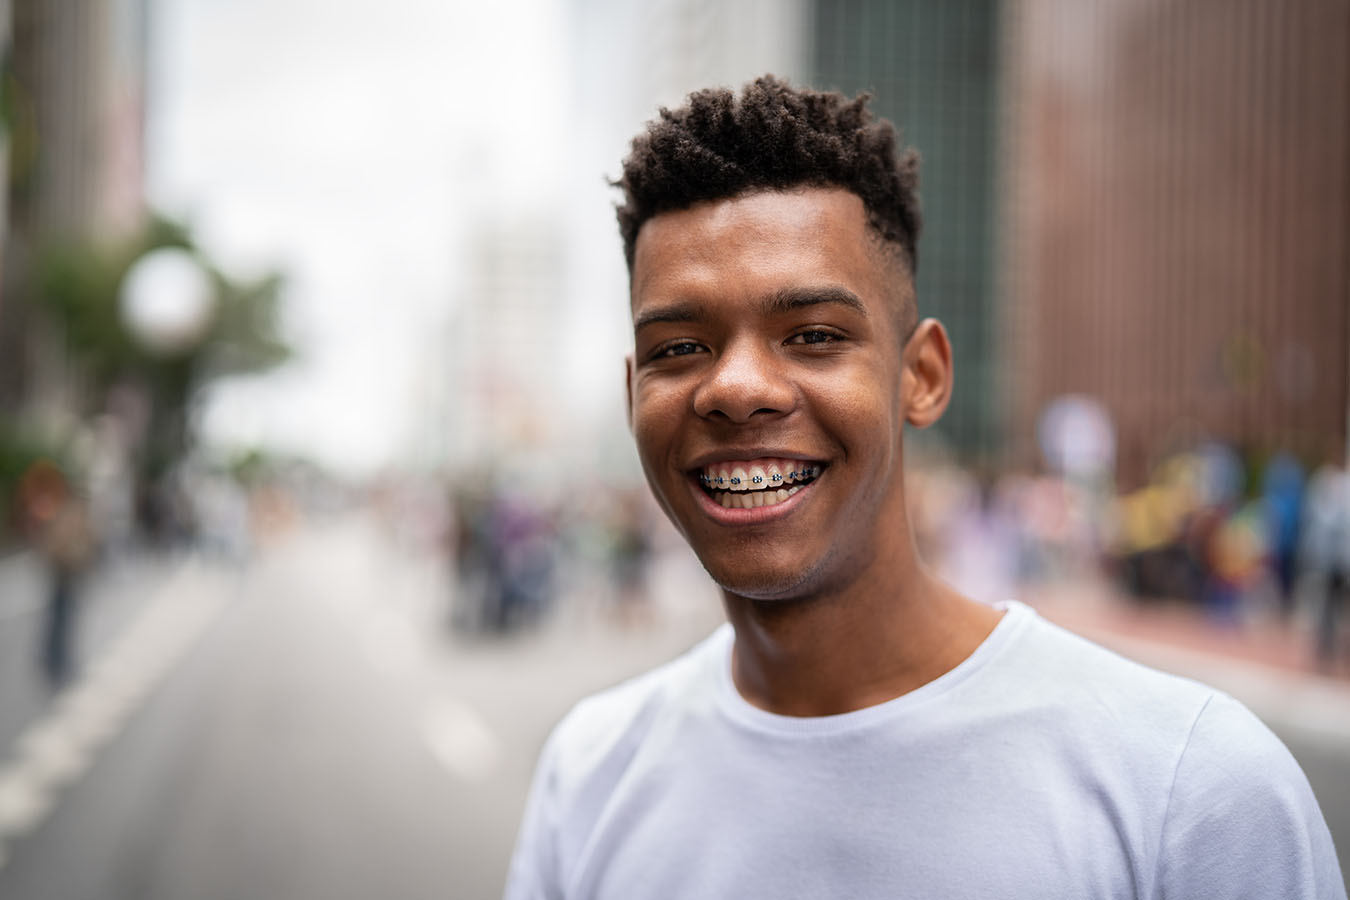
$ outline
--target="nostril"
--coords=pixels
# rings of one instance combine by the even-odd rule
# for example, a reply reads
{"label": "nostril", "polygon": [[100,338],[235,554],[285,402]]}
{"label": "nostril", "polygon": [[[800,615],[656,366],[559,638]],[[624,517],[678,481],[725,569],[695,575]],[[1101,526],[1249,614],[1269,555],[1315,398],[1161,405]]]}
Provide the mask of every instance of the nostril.
{"label": "nostril", "polygon": [[728,373],[710,378],[699,387],[692,398],[695,413],[705,418],[724,419],[734,422],[744,422],[753,418],[779,415],[790,410],[793,404],[794,392],[790,385],[762,370],[758,370],[747,376],[743,371],[740,378],[724,377]]}

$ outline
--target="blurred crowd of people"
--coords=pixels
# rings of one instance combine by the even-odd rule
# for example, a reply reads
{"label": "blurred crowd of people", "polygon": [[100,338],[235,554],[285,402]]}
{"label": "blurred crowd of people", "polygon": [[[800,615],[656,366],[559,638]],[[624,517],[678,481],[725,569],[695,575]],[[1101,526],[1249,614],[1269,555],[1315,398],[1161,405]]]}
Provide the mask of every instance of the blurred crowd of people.
{"label": "blurred crowd of people", "polygon": [[[1344,622],[1350,571],[1350,473],[1331,463],[1309,472],[1289,453],[1249,458],[1220,443],[1208,443],[1162,462],[1144,487],[1120,494],[1107,472],[1057,474],[995,473],[929,460],[915,467],[910,501],[921,555],[960,590],[986,600],[1033,595],[1037,584],[1116,585],[1111,591],[1140,603],[1183,603],[1222,627],[1280,622],[1313,632],[1317,656],[1327,666],[1347,657]],[[669,529],[643,487],[585,484],[559,492],[499,471],[449,481],[409,485],[393,516],[446,556],[453,583],[450,612],[457,628],[500,634],[539,621],[555,609],[559,599],[585,594],[624,623],[650,616],[652,563]]]}
{"label": "blurred crowd of people", "polygon": [[542,617],[557,596],[575,596],[578,590],[590,592],[618,620],[630,624],[646,616],[648,564],[651,555],[654,523],[644,489],[575,490],[557,498],[507,487],[486,488],[480,482],[455,490],[452,506],[452,556],[460,595],[454,611],[459,625],[481,630],[501,632]]}
{"label": "blurred crowd of people", "polygon": [[1149,485],[1118,499],[1117,534],[1108,556],[1124,585],[1138,596],[1184,597],[1198,602],[1212,618],[1233,622],[1251,614],[1273,613],[1283,619],[1301,611],[1314,622],[1318,658],[1328,666],[1341,654],[1340,623],[1343,613],[1350,562],[1350,477],[1344,467],[1328,462],[1309,474],[1294,456],[1282,452],[1261,460],[1249,460],[1227,445],[1211,443],[1172,458],[1157,469]]}
{"label": "blurred crowd of people", "polygon": [[637,624],[650,617],[650,565],[663,523],[644,487],[583,483],[558,490],[502,470],[485,470],[452,480],[414,479],[382,491],[377,503],[400,542],[414,549],[443,555],[450,577],[449,617],[452,627],[472,633],[502,634],[536,624],[558,609],[561,600],[585,597],[590,609],[623,625]]}
{"label": "blurred crowd of people", "polygon": [[1254,460],[1221,443],[1208,443],[1162,462],[1144,487],[1117,495],[1109,479],[1012,473],[983,478],[958,466],[934,465],[919,473],[913,503],[916,531],[925,554],[950,581],[975,596],[992,599],[1025,592],[1027,584],[1108,577],[1137,601],[1179,601],[1193,605],[1214,622],[1229,624],[1298,618],[1314,631],[1318,660],[1327,667],[1346,655],[1343,623],[1350,565],[1350,476],[1344,467],[1328,463],[1309,473],[1294,456],[1283,452]]}
{"label": "blurred crowd of people", "polygon": [[[1210,443],[1166,460],[1140,489],[1118,495],[1108,475],[991,473],[931,460],[915,467],[910,498],[919,551],[948,581],[972,596],[988,600],[1027,595],[1039,583],[1112,580],[1133,598],[1189,603],[1218,623],[1293,620],[1315,633],[1317,659],[1329,667],[1346,657],[1344,618],[1350,584],[1350,472],[1331,463],[1308,473],[1289,453],[1253,460],[1222,444]],[[464,477],[394,477],[365,494],[381,512],[392,536],[443,559],[452,586],[446,605],[451,625],[466,632],[503,634],[542,621],[564,597],[593,597],[592,606],[624,625],[652,619],[652,559],[673,537],[644,487],[584,482],[560,490],[507,471],[487,471]],[[222,559],[244,562],[258,542],[288,529],[308,510],[341,506],[338,488],[312,471],[296,469],[281,477],[242,479],[240,473],[186,464],[153,488],[131,493],[123,480],[101,478],[96,466],[82,479],[73,479],[51,460],[41,460],[23,477],[12,516],[49,571],[41,666],[53,685],[68,677],[79,581],[99,559],[135,548],[158,550],[191,547]]]}

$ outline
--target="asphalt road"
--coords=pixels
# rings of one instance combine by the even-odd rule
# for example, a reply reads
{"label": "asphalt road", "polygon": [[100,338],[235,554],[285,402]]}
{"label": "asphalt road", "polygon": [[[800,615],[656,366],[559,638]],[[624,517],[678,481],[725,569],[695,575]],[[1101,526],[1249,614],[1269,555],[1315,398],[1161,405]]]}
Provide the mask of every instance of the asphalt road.
{"label": "asphalt road", "polygon": [[[577,610],[547,631],[496,641],[454,637],[445,626],[443,573],[385,545],[363,522],[295,539],[243,570],[193,559],[141,573],[139,597],[117,602],[123,632],[110,638],[91,597],[81,642],[90,658],[85,679],[54,700],[26,673],[27,692],[11,684],[0,723],[9,723],[7,762],[0,766],[0,898],[118,899],[242,898],[499,897],[536,753],[552,725],[578,697],[634,673],[694,642],[712,621],[707,614],[618,633],[596,610]],[[31,666],[36,613],[9,616],[6,665]],[[91,592],[113,596],[106,584]]]}
{"label": "asphalt road", "polygon": [[[445,629],[446,578],[433,563],[394,548],[365,520],[351,520],[274,546],[245,568],[191,558],[140,564],[95,588],[108,601],[91,606],[83,641],[88,659],[85,678],[54,699],[20,671],[30,662],[34,613],[0,617],[0,660],[8,685],[0,685],[0,893],[6,900],[179,900],[183,898],[490,898],[499,896],[535,756],[551,725],[578,697],[670,657],[699,638],[718,620],[716,600],[701,580],[673,570],[653,621],[619,628],[590,590],[548,629],[504,640],[469,639]],[[1345,859],[1350,840],[1350,747],[1322,730],[1297,728],[1283,735],[1307,770]],[[12,567],[0,586],[12,599],[21,580]],[[0,608],[23,609],[6,598]]]}

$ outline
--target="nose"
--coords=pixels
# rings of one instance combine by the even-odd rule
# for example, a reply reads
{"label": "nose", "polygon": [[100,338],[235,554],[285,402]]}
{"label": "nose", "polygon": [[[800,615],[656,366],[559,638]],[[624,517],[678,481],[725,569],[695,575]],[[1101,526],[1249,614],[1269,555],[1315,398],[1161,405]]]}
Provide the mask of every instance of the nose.
{"label": "nose", "polygon": [[694,410],[700,417],[730,420],[736,423],[748,423],[754,419],[783,415],[791,410],[795,402],[795,391],[783,368],[783,361],[777,358],[772,349],[749,339],[732,341],[720,353],[714,364],[707,369],[693,396]]}

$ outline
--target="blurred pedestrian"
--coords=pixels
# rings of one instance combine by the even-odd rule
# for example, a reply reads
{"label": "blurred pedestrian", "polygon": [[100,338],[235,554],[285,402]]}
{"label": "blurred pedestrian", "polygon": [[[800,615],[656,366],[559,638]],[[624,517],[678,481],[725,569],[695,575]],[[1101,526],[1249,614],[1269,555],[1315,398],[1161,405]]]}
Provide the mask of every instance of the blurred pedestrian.
{"label": "blurred pedestrian", "polygon": [[492,631],[504,633],[539,619],[546,610],[553,569],[554,529],[547,511],[538,507],[534,499],[522,492],[504,488],[496,496],[490,517],[490,566],[495,575],[496,594],[490,597],[484,621]]}
{"label": "blurred pedestrian", "polygon": [[635,491],[625,491],[620,497],[613,517],[612,568],[612,577],[616,592],[616,616],[623,626],[633,626],[646,621],[650,612],[648,605],[647,572],[652,554],[652,545],[649,526],[646,520],[644,498]]}
{"label": "blurred pedestrian", "polygon": [[43,459],[30,467],[20,482],[20,497],[27,526],[46,568],[47,586],[44,621],[39,652],[42,673],[50,686],[59,687],[67,681],[73,670],[73,635],[77,615],[79,583],[94,556],[94,539],[86,504],[73,488],[66,474],[54,463]]}
{"label": "blurred pedestrian", "polygon": [[1280,453],[1269,462],[1263,474],[1262,494],[1266,515],[1266,528],[1269,541],[1270,562],[1279,592],[1280,613],[1285,616],[1291,611],[1304,497],[1304,471],[1295,458],[1287,453]]}
{"label": "blurred pedestrian", "polygon": [[1311,480],[1307,494],[1302,559],[1305,571],[1320,587],[1316,594],[1320,601],[1316,613],[1316,652],[1319,663],[1326,668],[1332,668],[1340,655],[1340,625],[1350,588],[1350,471],[1329,463],[1319,469]]}

